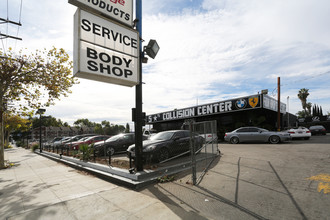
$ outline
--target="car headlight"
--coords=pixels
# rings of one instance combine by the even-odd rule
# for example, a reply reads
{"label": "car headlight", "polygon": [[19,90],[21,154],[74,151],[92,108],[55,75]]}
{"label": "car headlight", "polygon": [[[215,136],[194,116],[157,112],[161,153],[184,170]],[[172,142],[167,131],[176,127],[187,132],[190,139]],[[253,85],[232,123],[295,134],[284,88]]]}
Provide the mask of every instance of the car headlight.
{"label": "car headlight", "polygon": [[155,145],[149,145],[151,146],[147,146],[143,151],[147,152],[155,150],[157,146]]}

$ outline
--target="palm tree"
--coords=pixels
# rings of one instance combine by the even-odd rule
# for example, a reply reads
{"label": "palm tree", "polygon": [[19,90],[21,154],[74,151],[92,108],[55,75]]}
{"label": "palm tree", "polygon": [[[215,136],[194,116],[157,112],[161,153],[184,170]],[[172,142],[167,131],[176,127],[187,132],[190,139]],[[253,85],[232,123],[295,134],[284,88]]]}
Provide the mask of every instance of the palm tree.
{"label": "palm tree", "polygon": [[302,104],[302,108],[303,108],[306,114],[307,115],[308,115],[307,110],[308,106],[309,107],[307,103],[307,98],[309,94],[309,89],[303,88],[301,89],[300,89],[298,94],[297,95],[299,99],[300,99]]}

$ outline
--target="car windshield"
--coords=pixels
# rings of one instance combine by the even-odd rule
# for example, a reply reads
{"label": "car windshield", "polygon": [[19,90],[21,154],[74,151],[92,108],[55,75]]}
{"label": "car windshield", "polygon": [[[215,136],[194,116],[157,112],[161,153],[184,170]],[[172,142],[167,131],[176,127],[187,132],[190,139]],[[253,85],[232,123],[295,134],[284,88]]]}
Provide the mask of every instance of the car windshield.
{"label": "car windshield", "polygon": [[78,140],[79,141],[85,141],[91,137],[84,137]]}
{"label": "car windshield", "polygon": [[117,140],[124,136],[124,134],[120,134],[118,135],[112,136],[112,137],[106,140],[106,142],[116,141]]}
{"label": "car windshield", "polygon": [[310,129],[323,129],[325,127],[321,126],[311,126]]}
{"label": "car windshield", "polygon": [[170,140],[174,134],[176,132],[161,132],[154,135],[155,136],[150,137],[150,140]]}

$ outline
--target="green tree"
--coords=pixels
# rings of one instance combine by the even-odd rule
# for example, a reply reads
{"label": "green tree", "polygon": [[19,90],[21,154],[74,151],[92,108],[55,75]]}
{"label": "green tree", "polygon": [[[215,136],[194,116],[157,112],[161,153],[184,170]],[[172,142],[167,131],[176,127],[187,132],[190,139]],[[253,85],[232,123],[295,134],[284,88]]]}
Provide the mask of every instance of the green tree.
{"label": "green tree", "polygon": [[4,135],[5,145],[8,145],[9,143],[9,134],[15,131],[26,132],[30,127],[31,122],[27,119],[25,119],[21,117],[18,115],[9,114],[5,114],[4,121],[5,127],[4,131]]}
{"label": "green tree", "polygon": [[[72,65],[72,61],[69,60],[69,56],[64,49],[59,49],[53,48],[47,52],[46,48],[42,51],[38,50],[34,53],[27,55],[21,51],[17,54],[13,52],[10,47],[5,54],[1,49],[0,52],[0,169],[4,167],[4,133],[3,112],[8,111],[15,112],[19,111],[25,114],[31,113],[35,110],[41,107],[46,107],[52,104],[62,96],[67,96],[71,91],[69,90],[71,86],[78,82],[73,77],[71,73]],[[6,102],[17,103],[17,107],[13,106],[9,109],[6,108]]]}
{"label": "green tree", "polygon": [[87,119],[79,119],[77,120],[73,123],[73,124],[78,127],[94,127],[94,125],[95,123],[90,121]]}
{"label": "green tree", "polygon": [[130,127],[128,123],[126,124],[125,133],[129,133],[130,131]]}
{"label": "green tree", "polygon": [[[297,95],[298,97],[301,101],[303,110],[305,111],[305,115],[307,116],[309,115],[307,109],[308,111],[309,104],[307,102],[307,98],[309,95],[309,89],[303,88],[301,89],[300,89]],[[310,107],[311,109],[311,104]],[[309,112],[310,114],[310,111]]]}
{"label": "green tree", "polygon": [[[59,119],[57,119],[51,116],[47,116],[47,117],[42,116],[42,126],[50,127],[51,126],[56,127],[60,127],[64,126],[64,123]],[[33,117],[32,120],[32,128],[36,128],[40,127],[40,118],[38,117]]]}
{"label": "green tree", "polygon": [[96,134],[100,134],[100,135],[104,134],[104,132],[101,124],[99,123],[95,123],[94,130],[94,131]]}

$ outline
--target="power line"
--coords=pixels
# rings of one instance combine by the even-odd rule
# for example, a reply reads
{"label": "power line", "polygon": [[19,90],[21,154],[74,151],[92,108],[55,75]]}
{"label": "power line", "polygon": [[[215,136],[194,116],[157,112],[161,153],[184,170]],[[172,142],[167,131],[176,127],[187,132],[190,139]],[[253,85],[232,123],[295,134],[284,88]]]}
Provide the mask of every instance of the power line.
{"label": "power line", "polygon": [[293,81],[293,82],[281,85],[282,86],[286,86],[292,84],[294,84],[300,82],[305,81],[316,78],[323,75],[330,73],[330,71],[326,71],[328,72],[325,72],[311,76],[307,78],[299,80]]}
{"label": "power line", "polygon": [[[19,29],[20,25],[21,27],[21,22],[22,4],[22,0],[21,1],[19,12],[19,22],[16,22],[9,20],[9,5],[8,0],[7,1],[7,17],[6,19],[2,18],[0,18],[0,24],[5,23],[6,25],[6,34],[0,32],[0,38],[2,42],[2,46],[5,53],[6,53],[7,43],[8,43],[7,39],[10,38],[16,40],[15,43],[15,50],[16,48],[17,40],[21,40],[23,39],[18,37]],[[9,24],[13,24],[18,26],[17,32],[16,36],[9,35],[9,30],[8,32]],[[6,43],[4,44],[3,38],[4,39],[6,39]]]}
{"label": "power line", "polygon": [[[19,23],[21,24],[21,20],[22,8],[22,1],[24,0],[21,0],[20,8],[19,13]],[[16,37],[18,37],[19,31],[21,25],[20,25],[17,27],[17,32]],[[16,51],[17,39],[15,42],[14,51]]]}

